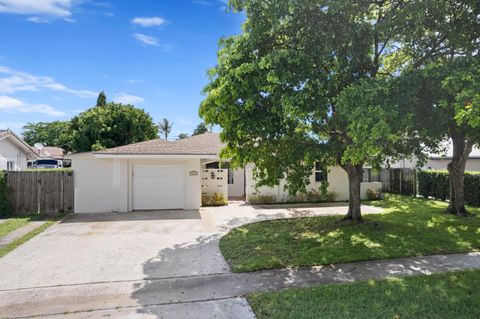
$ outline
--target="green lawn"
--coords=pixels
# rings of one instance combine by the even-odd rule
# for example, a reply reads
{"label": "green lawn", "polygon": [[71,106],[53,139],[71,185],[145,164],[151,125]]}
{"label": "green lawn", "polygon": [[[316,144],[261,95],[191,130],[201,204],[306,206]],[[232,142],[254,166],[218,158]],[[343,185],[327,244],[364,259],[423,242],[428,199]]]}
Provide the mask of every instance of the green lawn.
{"label": "green lawn", "polygon": [[25,225],[29,222],[33,220],[44,220],[46,217],[46,222],[41,226],[26,234],[22,237],[1,248],[0,249],[0,258],[1,258],[16,248],[29,240],[39,234],[52,225],[57,221],[63,218],[64,214],[62,213],[54,216],[44,217],[40,217],[35,215],[24,217],[14,217],[5,222],[0,224],[0,237],[4,236],[13,231]]}
{"label": "green lawn", "polygon": [[303,289],[293,289],[276,292],[250,294],[247,298],[255,313],[259,319],[268,318],[282,319],[293,318],[367,318],[389,318],[393,319],[410,318],[480,318],[480,271],[467,271],[426,276],[400,278],[335,285],[321,286]]}
{"label": "green lawn", "polygon": [[31,219],[31,217],[23,217],[19,218],[11,218],[6,221],[2,223],[0,223],[0,237],[6,236],[6,235],[15,230],[27,224]]}
{"label": "green lawn", "polygon": [[385,200],[372,203],[385,208],[385,213],[376,215],[365,215],[366,224],[338,223],[340,216],[315,217],[259,222],[234,229],[221,239],[220,246],[222,253],[235,272],[245,272],[266,269],[348,262],[365,260],[395,258],[399,257],[472,251],[480,249],[480,208],[470,210],[477,215],[467,218],[461,218],[443,213],[447,205],[443,202],[420,199],[396,195],[387,195]]}

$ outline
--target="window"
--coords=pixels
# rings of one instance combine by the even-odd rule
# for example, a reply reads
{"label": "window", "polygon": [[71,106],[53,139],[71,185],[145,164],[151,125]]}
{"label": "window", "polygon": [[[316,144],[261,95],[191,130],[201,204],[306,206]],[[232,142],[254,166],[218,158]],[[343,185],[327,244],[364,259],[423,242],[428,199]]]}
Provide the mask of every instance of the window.
{"label": "window", "polygon": [[380,175],[380,170],[371,168],[365,168],[367,169],[363,169],[363,177],[362,181],[363,183],[372,182],[378,182],[381,180]]}
{"label": "window", "polygon": [[327,181],[327,172],[325,168],[321,166],[319,162],[316,162],[315,165],[315,182],[322,182]]}
{"label": "window", "polygon": [[15,166],[15,162],[13,161],[7,161],[7,171],[13,171]]}
{"label": "window", "polygon": [[233,171],[232,169],[228,169],[228,184],[234,184]]}
{"label": "window", "polygon": [[363,169],[363,177],[362,182],[366,183],[369,182],[370,182],[371,174],[371,169],[367,168],[368,169]]}

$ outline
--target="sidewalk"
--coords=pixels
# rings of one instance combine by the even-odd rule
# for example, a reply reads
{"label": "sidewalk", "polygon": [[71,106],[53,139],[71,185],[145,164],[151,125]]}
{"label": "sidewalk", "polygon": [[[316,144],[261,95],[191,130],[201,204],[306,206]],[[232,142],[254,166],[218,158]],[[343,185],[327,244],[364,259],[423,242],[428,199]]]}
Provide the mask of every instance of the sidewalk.
{"label": "sidewalk", "polygon": [[30,222],[24,226],[17,229],[3,237],[0,238],[0,248],[2,248],[7,245],[18,239],[19,239],[30,232],[41,226],[46,222],[44,221],[32,221]]}
{"label": "sidewalk", "polygon": [[[262,271],[250,273],[229,273],[163,278],[153,278],[146,280],[109,282],[7,290],[0,291],[0,315],[7,317],[24,317],[30,315],[74,315],[81,317],[81,313],[88,312],[93,316],[108,315],[112,318],[136,314],[161,314],[161,318],[187,318],[193,314],[199,318],[208,318],[214,315],[218,318],[230,318],[233,310],[244,318],[255,318],[243,296],[251,292],[272,291],[290,288],[299,288],[319,285],[350,282],[358,280],[379,279],[395,276],[410,276],[470,269],[480,269],[480,253],[441,255],[421,257],[402,258],[389,260],[371,261],[295,269],[286,269]],[[218,301],[220,308],[212,307],[212,301]],[[224,313],[226,308],[230,313]]]}

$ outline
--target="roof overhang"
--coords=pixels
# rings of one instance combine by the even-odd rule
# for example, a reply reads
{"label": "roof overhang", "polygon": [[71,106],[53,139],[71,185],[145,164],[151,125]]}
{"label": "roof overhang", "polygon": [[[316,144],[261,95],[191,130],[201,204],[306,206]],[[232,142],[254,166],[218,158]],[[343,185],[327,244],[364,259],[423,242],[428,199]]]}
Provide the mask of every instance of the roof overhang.
{"label": "roof overhang", "polygon": [[31,147],[22,140],[15,134],[13,132],[9,132],[11,133],[1,138],[0,137],[0,141],[3,140],[7,139],[9,140],[24,151],[30,159],[37,159],[39,155],[35,153]]}
{"label": "roof overhang", "polygon": [[213,159],[217,158],[217,154],[119,154],[93,153],[94,158],[108,158],[137,159]]}
{"label": "roof overhang", "polygon": [[[451,160],[454,158],[449,156],[450,157],[430,157],[429,160]],[[480,156],[471,156],[466,160],[476,160],[480,159]]]}

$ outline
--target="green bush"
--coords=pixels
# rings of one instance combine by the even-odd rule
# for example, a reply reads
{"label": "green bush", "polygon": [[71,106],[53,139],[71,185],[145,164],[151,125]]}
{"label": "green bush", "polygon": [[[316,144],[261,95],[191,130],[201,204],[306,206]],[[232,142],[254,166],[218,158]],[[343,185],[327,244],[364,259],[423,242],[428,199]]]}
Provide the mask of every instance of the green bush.
{"label": "green bush", "polygon": [[202,194],[202,206],[223,206],[228,205],[228,201],[225,197],[223,193],[215,192],[217,193],[209,194]]}
{"label": "green bush", "polygon": [[[425,171],[419,171],[417,175],[418,181],[418,194],[424,197],[432,197],[436,199],[445,200],[449,197],[449,175],[447,170],[427,170]],[[480,172],[466,172],[464,184],[465,198],[467,204],[475,206],[480,206]]]}
{"label": "green bush", "polygon": [[8,214],[9,206],[8,198],[7,195],[8,192],[6,180],[6,172],[4,171],[0,171],[0,215],[4,215]]}
{"label": "green bush", "polygon": [[272,195],[267,195],[256,194],[249,196],[248,200],[250,204],[272,204],[277,202],[277,201],[276,197]]}

